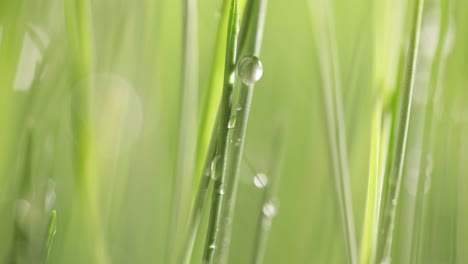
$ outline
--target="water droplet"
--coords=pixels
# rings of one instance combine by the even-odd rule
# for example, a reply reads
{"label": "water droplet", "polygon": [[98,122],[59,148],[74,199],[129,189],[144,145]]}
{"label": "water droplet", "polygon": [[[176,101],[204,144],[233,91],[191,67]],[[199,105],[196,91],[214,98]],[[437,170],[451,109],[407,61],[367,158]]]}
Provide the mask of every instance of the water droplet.
{"label": "water droplet", "polygon": [[218,194],[223,195],[225,194],[224,186],[220,186],[218,190]]}
{"label": "water droplet", "polygon": [[239,147],[242,141],[241,138],[238,138],[235,143],[235,146],[238,147]]}
{"label": "water droplet", "polygon": [[229,82],[230,84],[234,84],[235,80],[236,73],[234,72],[232,72],[229,77]]}
{"label": "water droplet", "polygon": [[231,116],[228,123],[228,128],[231,129],[235,127],[236,123],[236,116]]}
{"label": "water droplet", "polygon": [[274,201],[270,201],[266,203],[263,206],[262,210],[265,217],[272,218],[277,214],[277,210],[278,206],[276,202]]}
{"label": "water droplet", "polygon": [[212,161],[210,167],[211,172],[210,170],[211,177],[213,180],[217,180],[218,178],[218,173],[217,175],[216,170],[217,162],[221,159],[221,155],[217,155]]}
{"label": "water droplet", "polygon": [[[408,153],[408,163],[406,163],[410,165],[406,168],[405,182],[404,186],[409,195],[414,197],[417,195],[419,179],[421,173],[420,169],[422,158],[423,160],[422,154],[420,148],[415,148]],[[425,178],[424,181],[424,189],[423,194],[426,194],[429,190],[431,183],[430,171],[432,166],[431,164],[432,160],[427,157],[427,167],[423,168],[424,172],[421,176]]]}
{"label": "water droplet", "polygon": [[47,212],[51,210],[54,203],[56,199],[56,191],[55,193],[56,184],[54,180],[50,179],[49,178],[48,183],[47,191],[46,193],[44,202],[45,206],[45,208]]}
{"label": "water droplet", "polygon": [[19,226],[23,229],[25,230],[27,229],[27,225],[28,219],[30,215],[31,209],[31,205],[28,200],[20,199],[16,201],[16,221]]}
{"label": "water droplet", "polygon": [[256,82],[262,77],[263,71],[263,67],[261,62],[257,57],[253,56],[247,56],[243,58],[242,58],[238,64],[237,68],[237,72],[243,83],[249,86],[253,85]]}
{"label": "water droplet", "polygon": [[214,244],[212,244],[208,247],[212,250],[214,250],[216,247],[216,245]]}
{"label": "water droplet", "polygon": [[144,113],[142,103],[142,99],[138,93],[136,88],[123,76],[110,72],[105,72],[93,74],[87,79],[82,82],[93,82],[92,107],[93,120],[95,128],[95,134],[97,138],[97,147],[102,155],[110,159],[116,159],[119,154],[127,152],[132,148],[139,138],[143,127]]}
{"label": "water droplet", "polygon": [[381,262],[381,264],[390,264],[391,263],[391,259],[390,256],[388,256],[384,258]]}
{"label": "water droplet", "polygon": [[224,222],[224,225],[229,226],[231,223],[231,218],[227,217],[229,218],[225,218],[223,222]]}
{"label": "water droplet", "polygon": [[253,180],[256,187],[259,188],[264,188],[267,184],[268,180],[267,176],[263,173],[257,173],[259,174],[255,175],[254,180]]}
{"label": "water droplet", "polygon": [[450,17],[449,22],[449,27],[445,37],[445,40],[443,46],[443,53],[444,57],[447,57],[452,51],[454,45],[455,39],[455,31],[456,31],[454,19],[453,17]]}
{"label": "water droplet", "polygon": [[397,202],[396,203],[396,199],[392,199],[392,206],[396,206]]}
{"label": "water droplet", "polygon": [[238,111],[242,110],[242,106],[240,105],[238,105],[236,109]]}
{"label": "water droplet", "polygon": [[440,12],[439,8],[433,8],[435,9],[428,10],[424,16],[421,27],[421,33],[420,52],[422,56],[427,58],[431,61],[436,51],[439,39],[440,17]]}

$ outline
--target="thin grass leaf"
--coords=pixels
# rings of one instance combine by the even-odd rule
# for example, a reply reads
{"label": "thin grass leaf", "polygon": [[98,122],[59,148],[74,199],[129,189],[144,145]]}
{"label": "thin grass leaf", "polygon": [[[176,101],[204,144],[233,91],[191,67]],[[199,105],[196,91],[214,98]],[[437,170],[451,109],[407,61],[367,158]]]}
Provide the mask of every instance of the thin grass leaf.
{"label": "thin grass leaf", "polygon": [[[204,261],[208,263],[212,263],[216,244],[221,205],[222,194],[218,193],[224,186],[227,156],[227,151],[228,125],[230,117],[232,102],[232,94],[234,86],[231,77],[235,72],[235,67],[237,56],[237,39],[239,32],[239,0],[231,0],[228,28],[228,33],[226,45],[226,55],[225,60],[223,92],[222,91],[221,103],[219,107],[218,114],[220,122],[217,124],[218,134],[216,150],[216,156],[220,155],[222,161],[220,170],[215,172],[215,177],[209,221],[203,257]],[[213,167],[218,168],[217,160],[214,160]]]}
{"label": "thin grass leaf", "polygon": [[213,134],[208,134],[216,129],[217,112],[216,107],[218,106],[222,91],[223,90],[218,88],[223,86],[225,58],[226,39],[230,9],[229,1],[223,1],[222,8],[221,6],[222,12],[217,31],[215,47],[215,50],[211,67],[209,83],[206,94],[203,97],[203,101],[200,118],[201,118],[199,129],[197,144],[196,168],[195,173],[200,176],[205,160],[203,160],[206,156],[208,148],[210,149],[208,142],[211,142],[211,138],[213,138]]}
{"label": "thin grass leaf", "polygon": [[310,11],[313,15],[314,19],[313,23],[316,34],[316,40],[319,51],[319,59],[321,67],[322,80],[324,84],[322,90],[324,98],[325,109],[327,117],[327,131],[329,146],[329,152],[335,182],[337,199],[339,204],[342,225],[347,254],[349,263],[357,263],[357,245],[355,232],[354,215],[352,204],[352,197],[350,188],[346,144],[346,142],[341,91],[341,80],[339,75],[338,54],[337,56],[338,49],[335,37],[335,32],[331,8],[331,4],[326,1],[318,0],[316,1],[309,1],[310,5]]}
{"label": "thin grass leaf", "polygon": [[197,0],[185,0],[183,3],[183,25],[182,80],[180,94],[179,141],[178,152],[175,177],[173,187],[173,194],[171,212],[171,220],[169,226],[169,237],[167,245],[166,260],[167,263],[174,263],[178,256],[178,251],[181,247],[184,229],[187,217],[186,212],[188,212],[189,208],[195,164],[195,158],[197,131],[198,77],[198,51]]}
{"label": "thin grass leaf", "polygon": [[96,156],[95,141],[93,133],[91,106],[91,100],[93,88],[93,82],[92,74],[94,70],[94,62],[93,39],[91,8],[90,4],[88,0],[64,0],[64,10],[68,43],[71,53],[70,60],[71,64],[70,79],[70,83],[73,87],[72,112],[72,124],[75,142],[74,147],[74,161],[75,179],[77,187],[75,200],[78,205],[77,210],[81,210],[80,215],[85,216],[80,224],[92,238],[88,237],[87,239],[93,241],[90,254],[95,261],[101,263],[108,263],[106,248],[99,220],[99,212],[97,200],[97,185],[94,181],[95,175],[97,175],[98,167]]}
{"label": "thin grass leaf", "polygon": [[406,57],[406,69],[402,85],[401,96],[398,101],[400,103],[399,108],[399,115],[394,150],[394,155],[392,158],[392,164],[389,176],[389,189],[385,207],[385,217],[383,220],[383,238],[384,240],[383,255],[378,257],[378,259],[384,259],[390,256],[392,248],[395,212],[398,205],[399,193],[401,186],[401,182],[406,152],[406,146],[414,86],[416,64],[419,44],[422,15],[424,0],[415,0],[414,4],[415,6],[411,26],[411,32],[407,56]]}
{"label": "thin grass leaf", "polygon": [[[261,205],[258,216],[254,244],[251,264],[259,264],[264,263],[264,259],[266,251],[269,232],[275,212],[264,212],[269,209],[269,205],[277,206],[273,204],[275,199],[276,199],[282,173],[282,164],[284,153],[284,136],[283,129],[278,129],[279,132],[276,135],[272,143],[273,147],[270,162],[273,166],[270,177],[269,177],[265,187],[262,189],[263,193],[261,201]],[[273,211],[278,209],[274,208]]]}
{"label": "thin grass leaf", "polygon": [[412,250],[410,251],[412,255],[411,258],[412,263],[421,263],[422,259],[422,247],[424,235],[423,229],[424,231],[425,199],[425,190],[426,178],[430,177],[427,170],[429,158],[434,151],[434,141],[437,136],[437,130],[433,121],[434,113],[434,100],[430,99],[435,97],[436,91],[440,82],[442,64],[445,41],[449,23],[448,19],[449,1],[445,1],[441,9],[441,22],[438,41],[434,59],[431,66],[431,77],[428,89],[428,100],[423,118],[424,126],[422,137],[421,163],[420,163],[418,180],[416,192],[415,209],[413,219]]}

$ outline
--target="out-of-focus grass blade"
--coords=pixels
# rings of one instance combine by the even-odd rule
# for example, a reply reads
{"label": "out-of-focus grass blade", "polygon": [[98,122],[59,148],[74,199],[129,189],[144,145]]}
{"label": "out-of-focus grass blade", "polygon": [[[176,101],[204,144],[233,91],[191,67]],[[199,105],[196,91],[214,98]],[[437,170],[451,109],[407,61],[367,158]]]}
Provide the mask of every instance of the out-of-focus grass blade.
{"label": "out-of-focus grass blade", "polygon": [[395,137],[394,154],[392,158],[392,164],[389,176],[389,189],[386,201],[382,228],[384,233],[382,237],[384,246],[382,256],[378,256],[377,260],[382,260],[390,256],[392,248],[394,224],[395,213],[397,208],[400,190],[406,152],[406,146],[411,109],[415,78],[415,72],[420,36],[420,32],[423,10],[424,0],[414,0],[414,12],[411,25],[411,32],[406,60],[406,69],[401,89],[400,98],[398,98],[398,118]]}
{"label": "out-of-focus grass blade", "polygon": [[[270,206],[276,206],[274,201],[275,201],[280,183],[282,172],[282,165],[284,158],[284,129],[280,127],[272,143],[271,162],[269,163],[274,165],[271,171],[271,175],[268,179],[266,186],[262,189],[263,193],[257,221],[254,246],[251,264],[263,264],[267,246],[269,232],[275,212],[276,208],[270,208]],[[269,213],[268,210],[274,211]]]}
{"label": "out-of-focus grass blade", "polygon": [[357,263],[357,245],[355,231],[354,214],[352,206],[352,197],[350,187],[348,168],[348,162],[345,132],[341,91],[341,82],[338,61],[338,48],[336,42],[334,23],[332,15],[331,6],[330,2],[319,0],[309,0],[310,10],[312,15],[316,41],[319,52],[318,56],[320,62],[323,86],[324,106],[326,110],[327,120],[327,133],[329,145],[329,150],[330,160],[335,182],[337,199],[339,204],[340,211],[346,249],[349,263]]}
{"label": "out-of-focus grass blade", "polygon": [[194,176],[196,144],[197,135],[198,105],[198,30],[197,0],[187,0],[183,2],[183,19],[182,71],[182,77],[180,93],[178,150],[173,187],[173,191],[171,213],[171,220],[169,224],[169,237],[167,245],[166,260],[167,263],[174,263],[180,254],[179,251],[182,247],[184,230],[186,226],[191,198],[191,193]]}

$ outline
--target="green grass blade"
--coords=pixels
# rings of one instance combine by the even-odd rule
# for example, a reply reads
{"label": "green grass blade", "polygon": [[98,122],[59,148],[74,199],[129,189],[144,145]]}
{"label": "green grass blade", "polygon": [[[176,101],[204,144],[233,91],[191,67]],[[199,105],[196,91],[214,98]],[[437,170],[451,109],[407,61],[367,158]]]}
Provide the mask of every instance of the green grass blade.
{"label": "green grass blade", "polygon": [[375,108],[372,124],[372,130],[370,158],[369,175],[365,216],[361,247],[360,259],[360,263],[364,264],[367,263],[375,263],[375,256],[378,232],[378,211],[380,196],[379,180],[381,168],[380,155],[381,154],[380,145],[382,133],[381,131],[382,127],[382,103],[378,101]]}
{"label": "green grass blade", "polygon": [[323,81],[323,93],[327,119],[327,127],[329,147],[329,152],[336,189],[336,193],[339,205],[344,236],[349,263],[357,263],[357,245],[355,232],[354,215],[352,204],[352,197],[350,188],[347,156],[345,131],[343,115],[340,76],[339,78],[338,50],[331,10],[331,4],[326,1],[319,0],[310,2],[310,9],[314,19],[313,23],[316,33],[316,40],[318,49]]}
{"label": "green grass blade", "polygon": [[226,170],[227,152],[228,125],[231,111],[232,101],[231,103],[233,88],[234,84],[231,79],[231,75],[235,74],[235,67],[237,55],[237,39],[239,32],[239,0],[232,0],[230,6],[230,12],[229,17],[226,47],[226,51],[223,86],[223,90],[221,98],[221,102],[219,108],[218,113],[220,121],[217,128],[219,130],[217,139],[216,156],[221,155],[222,159],[220,174],[214,182],[211,208],[203,259],[208,263],[212,263],[218,231],[218,227],[221,205],[221,194],[218,193],[220,189],[224,188],[224,175]]}
{"label": "green grass blade", "polygon": [[166,260],[167,263],[174,263],[179,254],[178,251],[181,247],[183,232],[186,225],[187,214],[191,198],[191,193],[195,164],[195,157],[197,133],[197,128],[198,80],[198,36],[197,0],[185,0],[183,3],[183,25],[182,80],[180,94],[179,141],[178,151],[173,189],[173,194],[171,212],[171,220],[169,226],[169,237],[167,245]]}
{"label": "green grass blade", "polygon": [[268,215],[264,212],[265,206],[272,202],[276,199],[282,173],[282,164],[284,153],[284,138],[283,129],[280,128],[272,143],[273,147],[271,160],[270,164],[274,164],[271,173],[271,177],[269,177],[265,187],[264,186],[263,193],[256,228],[252,259],[252,264],[259,264],[264,263],[264,259],[266,251],[269,232],[274,215]]}
{"label": "green grass blade", "polygon": [[[423,233],[424,228],[425,198],[425,188],[426,178],[431,176],[426,174],[428,165],[428,156],[434,153],[434,141],[437,136],[437,131],[433,121],[434,113],[434,100],[429,99],[426,106],[425,113],[423,118],[424,126],[422,137],[421,163],[420,163],[418,180],[416,194],[415,210],[413,219],[412,250],[410,251],[412,255],[411,259],[412,263],[421,263],[422,257],[422,248],[424,232]],[[431,67],[431,76],[428,94],[428,98],[434,98],[439,80],[441,77],[442,59],[443,61],[442,55],[444,51],[445,37],[448,30],[448,6],[449,2],[447,0],[441,10],[441,22],[439,32],[439,36],[437,47]]]}
{"label": "green grass blade", "polygon": [[[254,83],[258,78],[249,83],[244,78],[242,69],[237,64],[238,76],[236,85],[239,93],[237,104],[233,104],[233,106],[229,121],[223,129],[230,129],[228,135],[224,140],[227,145],[225,157],[223,161],[221,178],[214,184],[212,217],[210,223],[214,224],[218,232],[207,241],[206,248],[205,260],[214,263],[226,263],[229,255],[234,209],[236,199],[239,176],[240,164],[242,159],[243,147],[254,88]],[[252,56],[257,55],[260,51],[266,8],[266,1],[257,1],[252,4],[247,3],[247,6],[242,25],[241,32],[247,31],[244,42],[239,43],[238,53],[241,55],[240,58],[248,57],[253,60],[254,65],[254,69],[248,69],[250,74],[257,70],[263,70],[260,62],[256,61]]]}
{"label": "green grass blade", "polygon": [[394,156],[392,159],[392,165],[389,176],[389,189],[385,207],[385,217],[383,220],[384,244],[383,255],[378,259],[383,259],[390,256],[392,248],[394,224],[395,220],[395,214],[398,203],[406,151],[406,147],[408,131],[414,86],[416,64],[419,44],[423,5],[425,0],[415,0],[414,14],[412,18],[411,29],[411,33],[406,61],[407,66],[403,80],[400,101],[399,112],[399,116],[394,149]]}
{"label": "green grass blade", "polygon": [[216,115],[216,107],[218,106],[222,91],[223,82],[225,59],[226,37],[230,8],[229,1],[223,1],[222,8],[222,14],[218,26],[215,46],[215,50],[211,67],[210,78],[206,94],[203,97],[203,101],[200,118],[201,119],[198,132],[197,148],[196,175],[200,175],[202,171],[202,166],[205,164],[203,159],[206,155],[208,146],[208,141],[211,141],[212,134],[208,134],[216,128],[215,121],[217,120]]}
{"label": "green grass blade", "polygon": [[89,257],[95,261],[101,263],[108,263],[106,248],[101,227],[99,223],[99,210],[97,200],[97,185],[94,180],[98,170],[96,155],[95,142],[93,131],[91,108],[91,102],[93,86],[92,74],[94,70],[93,37],[92,25],[91,6],[88,0],[64,0],[64,9],[66,26],[66,30],[71,56],[70,84],[73,88],[72,115],[72,126],[75,140],[74,149],[74,161],[75,179],[77,187],[75,200],[78,206],[74,209],[82,216],[79,224],[85,233],[80,233],[80,237],[75,240],[82,242],[92,240],[92,246],[87,247]]}

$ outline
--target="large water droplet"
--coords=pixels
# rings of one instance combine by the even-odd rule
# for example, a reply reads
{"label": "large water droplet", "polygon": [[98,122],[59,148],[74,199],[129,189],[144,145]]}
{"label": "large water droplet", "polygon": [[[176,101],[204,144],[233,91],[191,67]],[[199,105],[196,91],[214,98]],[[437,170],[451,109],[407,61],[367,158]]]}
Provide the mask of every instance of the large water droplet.
{"label": "large water droplet", "polygon": [[267,184],[268,180],[267,176],[263,173],[257,173],[259,174],[255,175],[254,180],[253,180],[256,187],[259,188],[264,188]]}
{"label": "large water droplet", "polygon": [[236,123],[236,116],[231,116],[228,123],[228,128],[231,129],[235,127]]}
{"label": "large water droplet", "polygon": [[249,86],[253,85],[256,82],[262,77],[263,71],[263,67],[261,62],[257,57],[253,56],[247,56],[243,58],[242,58],[238,64],[237,69],[238,76],[240,77],[243,83]]}

